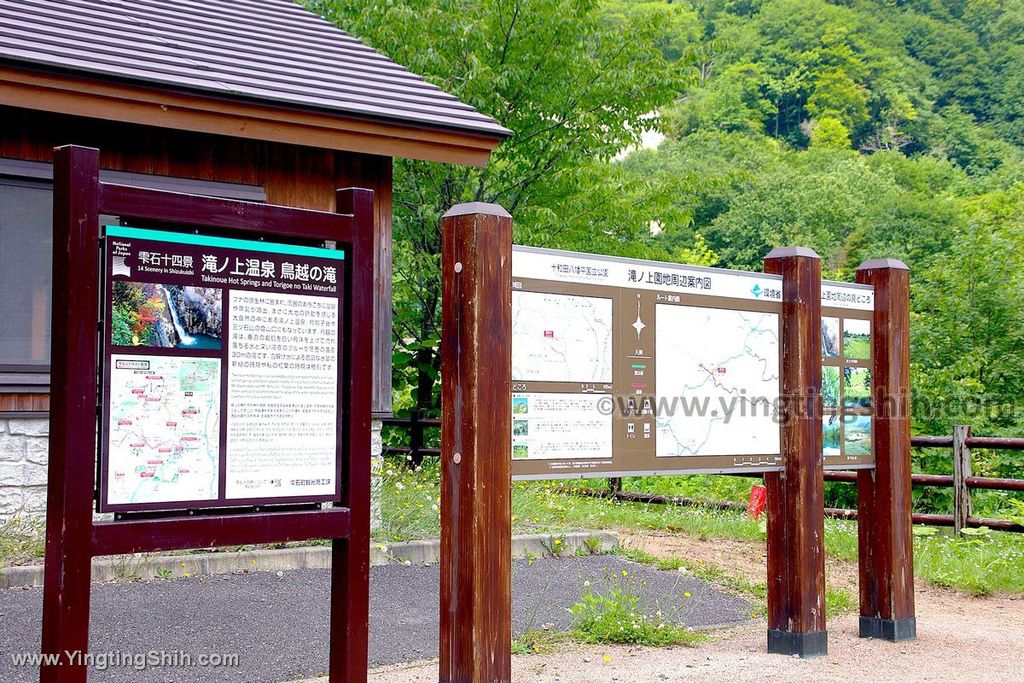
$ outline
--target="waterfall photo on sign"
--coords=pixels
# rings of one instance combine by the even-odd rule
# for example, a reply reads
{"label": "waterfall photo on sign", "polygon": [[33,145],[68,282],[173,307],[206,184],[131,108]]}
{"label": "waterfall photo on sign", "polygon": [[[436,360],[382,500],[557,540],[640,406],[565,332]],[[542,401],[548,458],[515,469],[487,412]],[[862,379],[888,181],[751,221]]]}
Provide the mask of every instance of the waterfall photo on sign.
{"label": "waterfall photo on sign", "polygon": [[218,288],[191,287],[177,285],[114,281],[112,295],[112,320],[111,343],[120,346],[141,346],[171,348],[220,349],[222,333],[222,290]]}

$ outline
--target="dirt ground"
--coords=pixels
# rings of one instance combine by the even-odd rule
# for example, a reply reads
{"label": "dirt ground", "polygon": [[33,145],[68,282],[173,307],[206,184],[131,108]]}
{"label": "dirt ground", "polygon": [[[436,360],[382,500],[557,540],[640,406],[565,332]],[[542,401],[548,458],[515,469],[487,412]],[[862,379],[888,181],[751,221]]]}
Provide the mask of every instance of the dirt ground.
{"label": "dirt ground", "polygon": [[[1024,677],[1024,599],[1004,597],[977,598],[953,591],[919,586],[917,592],[918,640],[896,644],[857,637],[858,615],[848,613],[829,622],[829,656],[809,660],[766,654],[764,622],[716,632],[711,641],[694,648],[648,648],[624,646],[570,646],[556,654],[513,656],[513,680],[527,682],[617,683],[703,680],[734,683],[774,681],[841,681],[845,683],[876,681],[1021,681]],[[657,556],[671,555],[698,558],[754,580],[764,580],[764,552],[760,544],[720,540],[704,541],[668,534],[645,533],[624,536],[623,542]],[[370,671],[372,683],[427,683],[438,680],[436,660],[387,667]],[[830,562],[827,569],[829,584],[856,593],[856,568],[849,563]]]}

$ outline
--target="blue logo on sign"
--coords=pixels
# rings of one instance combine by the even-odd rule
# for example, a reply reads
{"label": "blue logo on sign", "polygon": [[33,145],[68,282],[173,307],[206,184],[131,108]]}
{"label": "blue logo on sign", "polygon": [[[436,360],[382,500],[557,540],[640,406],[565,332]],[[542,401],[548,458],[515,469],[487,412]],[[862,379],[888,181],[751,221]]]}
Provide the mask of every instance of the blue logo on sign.
{"label": "blue logo on sign", "polygon": [[752,291],[755,297],[759,297],[762,290],[758,284],[755,284],[751,291]]}

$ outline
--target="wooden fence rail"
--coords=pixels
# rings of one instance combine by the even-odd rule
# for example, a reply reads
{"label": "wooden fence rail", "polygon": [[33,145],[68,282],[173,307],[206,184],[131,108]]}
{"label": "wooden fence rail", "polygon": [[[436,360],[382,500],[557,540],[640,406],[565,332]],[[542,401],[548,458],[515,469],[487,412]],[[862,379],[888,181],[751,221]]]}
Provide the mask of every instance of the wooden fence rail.
{"label": "wooden fence rail", "polygon": [[[912,436],[911,445],[916,448],[950,448],[953,452],[954,475],[912,474],[913,486],[934,486],[954,489],[954,514],[913,513],[913,523],[953,527],[957,535],[965,528],[986,527],[997,530],[1024,533],[1024,525],[1012,520],[974,516],[971,491],[976,489],[1024,492],[1024,479],[1014,479],[972,476],[971,449],[978,448],[1024,451],[1024,438],[973,436],[970,427],[957,425],[950,436]],[[745,504],[734,501],[716,501],[621,490],[621,480],[609,479],[608,489],[594,489],[565,486],[565,490],[571,490],[577,494],[601,497],[613,497],[623,501],[708,507],[715,509],[745,509]],[[385,454],[409,456],[417,464],[425,457],[438,456],[440,449],[425,447],[425,430],[440,427],[440,419],[423,417],[420,412],[414,410],[409,418],[385,418],[382,424],[409,430],[409,446],[385,446]],[[852,471],[825,471],[825,481],[856,484],[857,474]],[[857,519],[857,510],[826,507],[825,514],[830,518]],[[744,476],[760,478],[761,474],[749,474]]]}

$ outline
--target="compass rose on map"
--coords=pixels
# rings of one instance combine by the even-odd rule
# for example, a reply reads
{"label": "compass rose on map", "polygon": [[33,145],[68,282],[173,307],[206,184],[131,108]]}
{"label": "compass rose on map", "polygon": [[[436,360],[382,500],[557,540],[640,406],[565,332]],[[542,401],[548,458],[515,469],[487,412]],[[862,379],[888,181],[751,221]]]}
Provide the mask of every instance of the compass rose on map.
{"label": "compass rose on map", "polygon": [[631,325],[636,331],[638,339],[639,339],[642,331],[647,325],[642,321],[640,311],[640,297],[638,294],[637,299],[637,316],[635,322]]}

